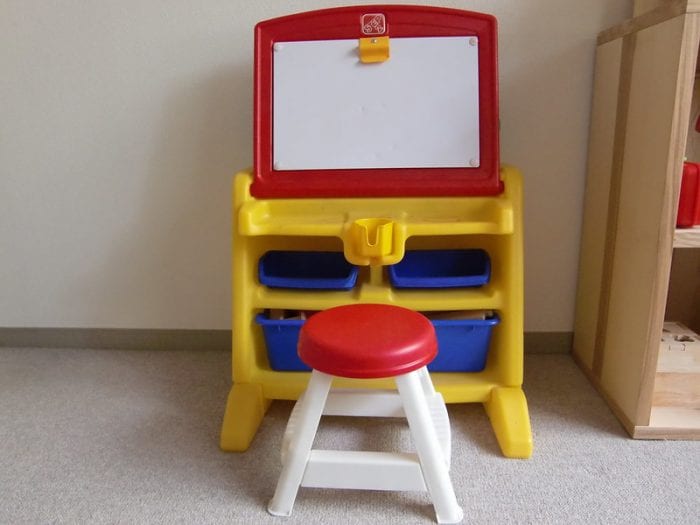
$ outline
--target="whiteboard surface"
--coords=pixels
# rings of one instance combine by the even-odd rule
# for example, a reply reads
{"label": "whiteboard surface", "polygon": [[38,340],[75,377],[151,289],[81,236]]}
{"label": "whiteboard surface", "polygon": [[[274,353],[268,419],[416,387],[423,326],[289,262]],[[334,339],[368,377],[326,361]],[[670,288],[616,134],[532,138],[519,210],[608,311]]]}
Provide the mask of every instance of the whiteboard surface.
{"label": "whiteboard surface", "polygon": [[383,63],[365,64],[358,61],[358,39],[276,43],[273,52],[273,169],[280,170],[383,168],[466,168],[479,166],[478,42],[475,37],[390,38],[390,58]]}

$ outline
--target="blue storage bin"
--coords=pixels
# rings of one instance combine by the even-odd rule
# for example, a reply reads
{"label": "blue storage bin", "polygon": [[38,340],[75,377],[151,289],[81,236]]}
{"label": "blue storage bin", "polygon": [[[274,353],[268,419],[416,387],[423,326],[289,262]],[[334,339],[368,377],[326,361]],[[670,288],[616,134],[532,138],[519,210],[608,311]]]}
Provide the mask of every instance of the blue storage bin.
{"label": "blue storage bin", "polygon": [[436,332],[438,343],[438,354],[432,363],[427,366],[429,370],[435,372],[475,372],[482,371],[485,366],[493,328],[501,321],[496,314],[490,318],[484,319],[444,320],[432,320]]}
{"label": "blue storage bin", "polygon": [[255,318],[255,322],[261,326],[265,340],[270,365],[273,370],[282,371],[310,371],[311,369],[302,362],[298,356],[297,351],[297,345],[301,328],[305,321],[301,319],[288,319],[274,320],[270,319],[264,314],[258,314]]}
{"label": "blue storage bin", "polygon": [[259,279],[261,283],[269,287],[311,289],[344,290],[351,289],[355,285],[358,272],[357,267],[349,263],[341,252],[285,251],[269,251],[260,258],[258,266]]}
{"label": "blue storage bin", "polygon": [[[487,319],[431,320],[436,332],[438,343],[438,355],[428,367],[431,372],[478,372],[485,368],[493,327],[500,322],[499,316],[495,315]],[[306,320],[292,319],[271,320],[264,314],[258,314],[254,321],[262,327],[271,369],[278,371],[311,371],[301,360],[296,353],[300,330]]]}
{"label": "blue storage bin", "polygon": [[479,249],[468,249],[466,250],[429,250],[407,251],[400,262],[389,267],[389,275],[393,286],[399,288],[436,288],[477,287],[488,283],[490,276],[490,260],[486,251]]}

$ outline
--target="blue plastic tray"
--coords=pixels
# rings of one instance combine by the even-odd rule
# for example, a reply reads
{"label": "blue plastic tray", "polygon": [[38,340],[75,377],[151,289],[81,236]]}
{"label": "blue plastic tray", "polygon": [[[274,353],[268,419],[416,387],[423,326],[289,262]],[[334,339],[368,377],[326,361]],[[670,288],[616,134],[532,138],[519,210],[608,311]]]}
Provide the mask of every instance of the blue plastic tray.
{"label": "blue plastic tray", "polygon": [[468,249],[466,250],[437,250],[407,251],[400,262],[389,267],[389,275],[393,286],[399,288],[436,288],[477,287],[488,283],[490,276],[490,260],[486,251],[479,249]]}
{"label": "blue plastic tray", "polygon": [[492,317],[484,320],[476,319],[454,320],[432,320],[436,332],[438,343],[438,353],[436,357],[428,367],[431,372],[476,372],[481,371],[485,368],[493,327],[500,322],[498,315]]}
{"label": "blue plastic tray", "polygon": [[[484,369],[488,352],[493,327],[501,321],[497,316],[484,320],[432,320],[438,340],[438,354],[427,369],[436,372],[477,372]],[[254,321],[262,327],[271,369],[278,371],[307,371],[311,370],[299,358],[297,352],[299,333],[305,321],[296,319],[272,320],[263,314],[258,314]]]}
{"label": "blue plastic tray", "polygon": [[302,362],[298,356],[297,351],[297,345],[301,328],[305,321],[300,319],[294,319],[272,320],[263,314],[258,314],[255,318],[255,322],[262,327],[268,353],[268,359],[273,370],[280,371],[307,371],[312,370]]}
{"label": "blue plastic tray", "polygon": [[349,263],[341,252],[283,251],[269,251],[260,258],[258,267],[259,279],[261,283],[269,287],[309,289],[346,290],[355,286],[358,272],[357,267]]}

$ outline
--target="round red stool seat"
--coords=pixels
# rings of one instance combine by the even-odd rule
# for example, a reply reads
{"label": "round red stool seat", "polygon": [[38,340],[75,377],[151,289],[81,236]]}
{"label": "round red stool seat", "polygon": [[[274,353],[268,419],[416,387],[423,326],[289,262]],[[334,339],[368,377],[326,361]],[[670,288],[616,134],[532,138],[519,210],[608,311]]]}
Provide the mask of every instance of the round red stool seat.
{"label": "round red stool seat", "polygon": [[301,360],[313,369],[336,376],[352,378],[382,378],[406,374],[429,364],[437,354],[437,343],[434,328],[428,319],[420,313],[398,306],[374,304],[354,304],[332,308],[312,315],[303,326],[299,337],[298,354]]}

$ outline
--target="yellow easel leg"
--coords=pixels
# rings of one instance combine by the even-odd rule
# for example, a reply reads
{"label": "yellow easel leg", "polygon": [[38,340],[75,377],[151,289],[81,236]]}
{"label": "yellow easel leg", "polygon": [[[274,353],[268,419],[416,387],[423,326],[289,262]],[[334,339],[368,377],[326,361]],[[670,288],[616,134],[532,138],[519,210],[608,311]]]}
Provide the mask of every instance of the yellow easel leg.
{"label": "yellow easel leg", "polygon": [[510,458],[529,458],[532,454],[533,447],[529,415],[525,395],[520,387],[497,387],[492,390],[490,400],[483,404],[493,427],[499,445],[504,455]]}
{"label": "yellow easel leg", "polygon": [[247,450],[258,428],[271,401],[263,397],[261,384],[234,384],[228,396],[226,408],[220,438],[220,448],[226,451],[243,451]]}

